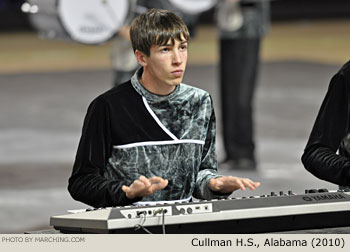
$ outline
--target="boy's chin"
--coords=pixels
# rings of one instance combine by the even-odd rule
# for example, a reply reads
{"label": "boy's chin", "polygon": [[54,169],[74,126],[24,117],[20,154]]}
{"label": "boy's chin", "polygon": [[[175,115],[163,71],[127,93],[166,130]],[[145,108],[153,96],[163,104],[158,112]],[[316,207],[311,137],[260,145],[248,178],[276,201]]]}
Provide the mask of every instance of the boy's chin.
{"label": "boy's chin", "polygon": [[178,79],[174,81],[172,85],[175,86],[179,85],[182,81],[182,77],[181,79]]}

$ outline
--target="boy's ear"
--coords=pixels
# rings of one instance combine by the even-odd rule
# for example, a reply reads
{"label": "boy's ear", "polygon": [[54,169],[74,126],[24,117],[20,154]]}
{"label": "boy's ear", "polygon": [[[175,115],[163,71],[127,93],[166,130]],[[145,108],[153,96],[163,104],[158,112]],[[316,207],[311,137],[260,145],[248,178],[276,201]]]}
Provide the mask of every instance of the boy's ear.
{"label": "boy's ear", "polygon": [[147,55],[146,55],[142,52],[138,50],[136,50],[135,53],[136,58],[139,64],[144,67],[145,66],[147,65]]}

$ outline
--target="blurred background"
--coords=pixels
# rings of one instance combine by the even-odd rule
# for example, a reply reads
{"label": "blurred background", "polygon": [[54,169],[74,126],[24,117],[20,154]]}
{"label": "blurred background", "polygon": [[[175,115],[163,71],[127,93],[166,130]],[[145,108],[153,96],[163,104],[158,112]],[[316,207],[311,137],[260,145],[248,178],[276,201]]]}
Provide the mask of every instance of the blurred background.
{"label": "blurred background", "polygon": [[[70,175],[87,107],[92,99],[113,86],[113,73],[111,55],[114,37],[96,45],[89,45],[69,39],[44,38],[29,19],[30,14],[22,11],[23,0],[0,0],[0,233],[18,233],[49,228],[49,216],[65,213],[69,209],[87,208],[87,206],[72,199],[67,190],[67,180]],[[327,188],[333,191],[338,186],[316,179],[304,169],[300,159],[317,113],[332,76],[350,57],[350,0],[275,0],[270,3],[270,29],[261,44],[261,63],[254,100],[254,124],[256,144],[257,169],[253,171],[236,171],[223,167],[219,169],[220,174],[248,177],[261,181],[262,185],[256,192],[237,192],[236,196],[260,195],[289,190],[299,193],[311,188]],[[218,35],[215,18],[215,8],[211,8],[198,15],[196,34],[190,44],[188,65],[184,82],[205,89],[212,94],[217,116],[217,159],[222,160],[225,155],[223,146],[218,75],[219,60]]]}

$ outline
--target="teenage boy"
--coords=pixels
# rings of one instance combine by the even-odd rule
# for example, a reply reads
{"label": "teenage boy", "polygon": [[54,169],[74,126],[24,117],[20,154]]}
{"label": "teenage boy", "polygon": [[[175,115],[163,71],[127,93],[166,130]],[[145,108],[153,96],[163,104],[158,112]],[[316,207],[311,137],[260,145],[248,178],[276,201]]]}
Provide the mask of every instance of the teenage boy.
{"label": "teenage boy", "polygon": [[129,81],[110,90],[96,98],[90,105],[85,119],[81,138],[68,188],[73,198],[95,207],[128,205],[140,201],[164,201],[189,200],[192,196],[202,199],[209,199],[227,196],[237,189],[245,190],[248,186],[252,191],[261,184],[248,179],[229,176],[218,176],[217,171],[217,161],[215,149],[215,117],[213,105],[210,95],[205,91],[181,83],[186,68],[189,34],[188,29],[181,19],[173,13],[165,10],[153,9],[135,18],[130,29],[130,37],[137,61],[142,66]]}

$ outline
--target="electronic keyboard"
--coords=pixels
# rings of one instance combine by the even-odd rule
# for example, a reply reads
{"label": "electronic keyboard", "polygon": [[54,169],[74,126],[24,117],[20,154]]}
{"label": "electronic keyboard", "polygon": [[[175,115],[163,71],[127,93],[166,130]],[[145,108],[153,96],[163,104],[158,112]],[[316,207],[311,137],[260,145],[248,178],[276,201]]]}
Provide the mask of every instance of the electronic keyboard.
{"label": "electronic keyboard", "polygon": [[238,198],[225,198],[210,200],[202,200],[185,203],[163,204],[140,206],[133,206],[113,207],[83,210],[82,212],[54,216],[50,217],[50,225],[64,233],[185,233],[256,233],[307,229],[350,226],[350,192],[342,190],[332,191],[325,189],[311,189],[302,194],[295,194],[291,191],[286,193],[282,191],[278,193],[273,192],[268,195],[254,196]]}

